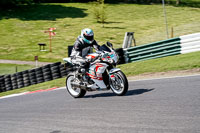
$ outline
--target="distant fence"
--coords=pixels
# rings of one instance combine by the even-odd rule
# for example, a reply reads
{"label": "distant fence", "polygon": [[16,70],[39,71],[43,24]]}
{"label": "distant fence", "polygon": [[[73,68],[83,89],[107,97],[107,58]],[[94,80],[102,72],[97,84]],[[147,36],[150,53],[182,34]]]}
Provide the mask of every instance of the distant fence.
{"label": "distant fence", "polygon": [[134,62],[151,59],[169,56],[175,55],[188,53],[198,51],[200,51],[200,33],[194,33],[196,34],[191,34],[182,36],[175,38],[170,39],[156,42],[144,45],[136,46],[137,47],[132,47],[125,49],[124,50],[124,54],[126,62]]}
{"label": "distant fence", "polygon": [[57,63],[50,64],[37,68],[23,71],[12,74],[6,75],[0,75],[0,92],[4,92],[7,91],[21,88],[36,84],[44,82],[49,81],[56,79],[61,78],[67,75],[70,70],[74,68],[69,67],[69,65],[65,64],[61,64],[61,62],[55,62]]}

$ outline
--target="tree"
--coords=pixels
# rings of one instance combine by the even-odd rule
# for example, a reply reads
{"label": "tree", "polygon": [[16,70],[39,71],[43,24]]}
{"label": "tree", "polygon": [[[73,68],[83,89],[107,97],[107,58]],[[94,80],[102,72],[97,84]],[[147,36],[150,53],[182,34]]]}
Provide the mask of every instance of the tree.
{"label": "tree", "polygon": [[20,4],[30,4],[34,3],[34,0],[0,0],[0,6],[4,8],[7,8],[19,5]]}
{"label": "tree", "polygon": [[176,5],[179,5],[180,4],[180,0],[176,0]]}
{"label": "tree", "polygon": [[104,0],[96,0],[98,1],[94,4],[93,13],[95,18],[98,23],[102,23],[102,27],[104,27],[104,23],[105,23],[107,18],[106,14],[105,9],[106,8],[104,4]]}

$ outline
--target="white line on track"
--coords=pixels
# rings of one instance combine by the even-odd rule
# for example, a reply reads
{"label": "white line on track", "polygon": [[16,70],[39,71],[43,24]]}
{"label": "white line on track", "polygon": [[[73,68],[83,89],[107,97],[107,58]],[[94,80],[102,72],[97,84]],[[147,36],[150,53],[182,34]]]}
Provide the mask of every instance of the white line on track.
{"label": "white line on track", "polygon": [[20,95],[24,95],[28,92],[25,92],[21,93],[13,94],[1,97],[0,98],[1,99],[9,98],[13,97],[22,96]]}
{"label": "white line on track", "polygon": [[9,95],[0,97],[0,100],[3,99],[14,97],[25,95],[38,93],[42,92],[53,91],[57,90],[66,89],[66,87],[61,87],[59,88],[53,88],[41,90],[32,91],[30,92],[26,92],[14,94]]}
{"label": "white line on track", "polygon": [[138,81],[142,81],[155,80],[167,79],[180,78],[192,77],[196,76],[200,76],[200,74],[194,74],[192,75],[178,76],[165,77],[155,78],[142,79],[136,80],[127,80],[130,82]]}

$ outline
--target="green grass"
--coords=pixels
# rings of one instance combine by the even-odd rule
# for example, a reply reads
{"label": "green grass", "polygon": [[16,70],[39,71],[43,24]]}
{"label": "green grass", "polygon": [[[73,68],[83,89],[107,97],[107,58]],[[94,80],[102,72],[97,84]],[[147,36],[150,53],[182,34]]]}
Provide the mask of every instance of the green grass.
{"label": "green grass", "polygon": [[[0,36],[0,58],[3,59],[28,60],[33,60],[35,55],[39,55],[39,61],[44,61],[53,62],[62,60],[62,58],[67,56],[67,45],[73,45],[76,38],[80,33],[81,29],[88,27],[93,29],[95,33],[95,39],[101,44],[109,41],[113,43],[115,48],[122,46],[125,32],[130,31],[135,32],[136,43],[139,45],[152,42],[166,39],[165,29],[162,5],[149,5],[127,4],[106,4],[107,8],[106,10],[107,14],[107,22],[103,29],[101,24],[97,23],[92,13],[93,9],[92,4],[82,3],[69,3],[65,4],[46,4],[27,6],[22,6],[19,8],[0,12],[0,25],[1,29]],[[172,26],[174,29],[174,36],[178,36],[192,33],[200,31],[200,8],[184,7],[166,6],[167,12],[169,32]],[[57,35],[53,37],[52,43],[53,47],[53,53],[45,52],[40,52],[39,49],[38,43],[45,43],[49,45],[48,34],[43,32],[50,27],[57,27]]]}
{"label": "green grass", "polygon": [[[106,4],[107,8],[106,11],[108,15],[107,23],[104,25],[104,29],[101,24],[95,22],[93,14],[92,15],[93,8],[92,4],[69,3],[65,4],[47,4],[28,6],[23,6],[14,10],[0,11],[0,25],[1,29],[0,36],[0,59],[28,60],[33,61],[35,56],[39,55],[39,61],[46,61],[48,62],[61,61],[63,57],[67,57],[67,46],[73,44],[81,29],[88,27],[93,29],[95,33],[95,39],[101,44],[109,41],[113,43],[115,48],[121,47],[123,42],[125,32],[135,32],[135,36],[137,45],[140,45],[156,41],[165,40],[166,38],[164,21],[162,5],[149,5],[127,4]],[[118,66],[125,72],[126,76],[131,76],[151,72],[156,72],[191,69],[200,67],[200,52],[193,53],[168,57],[150,60],[132,63]],[[174,36],[179,36],[196,32],[200,32],[200,8],[196,8],[184,6],[179,7],[173,6],[166,6],[167,12],[169,32],[172,26],[174,29]],[[11,91],[0,93],[0,96],[16,93],[51,88],[56,86],[60,87],[65,85],[65,78],[55,80]],[[54,36],[52,41],[53,45],[53,53],[45,52],[40,52],[39,49],[38,43],[44,43],[49,44],[48,35],[44,31],[51,27],[57,27],[57,34]],[[5,64],[7,65],[0,64],[0,74],[6,74],[15,72],[15,65]],[[29,69],[30,66],[22,65],[23,69]]]}
{"label": "green grass", "polygon": [[29,69],[31,69],[35,67],[30,65],[25,65],[11,64],[0,64],[0,75],[10,74],[22,71]]}

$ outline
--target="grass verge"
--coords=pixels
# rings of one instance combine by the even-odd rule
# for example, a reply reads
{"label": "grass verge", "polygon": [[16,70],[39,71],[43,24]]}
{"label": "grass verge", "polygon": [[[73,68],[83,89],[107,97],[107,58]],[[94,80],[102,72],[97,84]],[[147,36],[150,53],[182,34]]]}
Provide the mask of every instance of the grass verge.
{"label": "grass verge", "polygon": [[35,67],[30,65],[26,65],[12,64],[1,64],[0,62],[0,75],[3,75],[10,74],[22,71],[29,69],[31,69]]}

